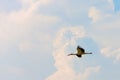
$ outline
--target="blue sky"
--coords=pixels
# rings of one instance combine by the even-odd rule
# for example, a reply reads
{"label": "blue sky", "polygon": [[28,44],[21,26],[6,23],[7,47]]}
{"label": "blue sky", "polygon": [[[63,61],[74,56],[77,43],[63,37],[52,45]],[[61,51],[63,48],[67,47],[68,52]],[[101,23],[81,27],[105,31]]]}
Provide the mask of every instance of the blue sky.
{"label": "blue sky", "polygon": [[[120,48],[119,44],[120,38],[119,39],[120,29],[120,1],[118,0],[73,0],[43,0],[0,0],[0,80],[120,80],[120,75],[119,77],[120,72],[119,67],[120,69]],[[93,52],[93,55],[86,55],[79,59],[75,56],[68,56],[66,55],[72,52],[76,52],[77,45],[79,45],[86,49],[87,52]]]}
{"label": "blue sky", "polygon": [[115,8],[115,11],[119,11],[120,9],[120,4],[119,6],[120,2],[119,0],[113,0]]}

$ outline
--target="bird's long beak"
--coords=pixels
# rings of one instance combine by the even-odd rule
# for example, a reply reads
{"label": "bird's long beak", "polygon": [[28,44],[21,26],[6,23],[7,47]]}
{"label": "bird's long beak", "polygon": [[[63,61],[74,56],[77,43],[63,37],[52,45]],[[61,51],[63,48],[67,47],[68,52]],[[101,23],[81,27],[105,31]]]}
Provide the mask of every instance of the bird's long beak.
{"label": "bird's long beak", "polygon": [[71,54],[73,53],[69,54],[68,55],[68,56],[73,55],[77,55],[75,54]]}

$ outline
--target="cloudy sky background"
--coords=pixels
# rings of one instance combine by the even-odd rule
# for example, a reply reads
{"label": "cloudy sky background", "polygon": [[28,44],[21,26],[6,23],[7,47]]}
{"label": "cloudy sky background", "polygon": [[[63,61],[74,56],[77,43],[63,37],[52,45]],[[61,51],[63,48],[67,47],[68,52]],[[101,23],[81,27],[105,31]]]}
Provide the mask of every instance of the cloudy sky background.
{"label": "cloudy sky background", "polygon": [[[0,0],[0,80],[120,80],[120,47],[119,43],[120,39],[119,35],[120,33],[120,1],[118,0],[73,0],[59,0],[61,1],[55,0]],[[80,59],[75,56],[68,56],[66,55],[72,52],[76,52],[76,45],[80,45],[85,48],[87,52],[93,52],[93,55],[86,55]]]}

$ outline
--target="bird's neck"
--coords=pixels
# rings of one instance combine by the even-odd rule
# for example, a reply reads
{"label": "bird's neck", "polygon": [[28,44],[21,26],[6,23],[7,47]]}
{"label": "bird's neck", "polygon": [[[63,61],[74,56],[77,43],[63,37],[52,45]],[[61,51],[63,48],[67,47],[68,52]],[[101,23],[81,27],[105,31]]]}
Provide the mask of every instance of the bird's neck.
{"label": "bird's neck", "polygon": [[71,55],[76,55],[78,53],[71,53]]}

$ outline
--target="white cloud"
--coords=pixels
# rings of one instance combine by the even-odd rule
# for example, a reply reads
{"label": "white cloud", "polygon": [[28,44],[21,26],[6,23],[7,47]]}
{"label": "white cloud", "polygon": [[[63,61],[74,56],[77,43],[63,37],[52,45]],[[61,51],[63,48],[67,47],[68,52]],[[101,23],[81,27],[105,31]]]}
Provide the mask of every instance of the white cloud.
{"label": "white cloud", "polygon": [[[91,30],[92,36],[95,38],[93,39],[97,41],[96,42],[102,46],[108,46],[119,47],[119,44],[118,43],[120,39],[118,34],[120,34],[119,32],[120,26],[120,18],[119,20],[120,15],[119,14],[114,12],[113,7],[114,7],[113,2],[113,0],[106,0],[107,1],[106,5],[108,6],[104,7],[104,9],[96,5],[97,9],[100,10],[101,20],[96,21],[96,23],[93,23],[91,26]],[[110,6],[111,3],[111,8]],[[105,8],[108,7],[110,8]],[[93,16],[95,17],[94,14]],[[106,1],[104,0],[102,0],[104,1]]]}
{"label": "white cloud", "polygon": [[8,14],[6,13],[2,14],[4,13],[0,14],[0,23],[1,21],[0,26],[0,30],[1,34],[0,35],[1,38],[8,38],[13,36],[16,37],[22,34],[23,35],[26,33],[31,32],[32,29],[33,31],[33,28],[38,27],[45,27],[45,26],[49,27],[49,25],[56,23],[57,20],[58,22],[58,18],[54,16],[47,16],[39,14],[35,14],[29,13],[26,11],[21,11],[23,10],[16,12],[12,12]]}
{"label": "white cloud", "polygon": [[[59,46],[63,46],[64,43],[68,42],[74,45],[75,45],[75,41],[77,38],[81,38],[87,35],[86,34],[86,33],[83,27],[81,26],[77,26],[73,27],[70,28],[68,27],[63,28],[59,31],[56,39],[54,43],[55,48],[56,47]],[[68,35],[70,37],[65,37]]]}
{"label": "white cloud", "polygon": [[110,47],[106,47],[102,49],[101,52],[101,53],[107,57],[110,57],[111,55]]}
{"label": "white cloud", "polygon": [[46,80],[69,80],[67,79],[72,80],[88,80],[88,78],[89,78],[92,73],[93,75],[93,72],[96,72],[94,73],[99,72],[100,68],[101,67],[97,66],[95,67],[90,67],[86,68],[84,72],[79,72],[81,73],[76,74],[74,70],[73,72],[73,70],[68,68],[60,70],[55,73]]}
{"label": "white cloud", "polygon": [[95,22],[99,20],[99,18],[100,20],[102,16],[101,15],[100,11],[95,7],[91,7],[89,10],[88,16],[92,19],[93,22]]}
{"label": "white cloud", "polygon": [[78,74],[79,77],[75,80],[88,80],[89,76],[94,72],[99,72],[100,68],[100,66],[95,66],[97,67],[90,67],[86,68],[84,72],[83,73],[79,73],[79,76]]}
{"label": "white cloud", "polygon": [[[48,28],[52,28],[49,26],[51,26],[57,22],[58,20],[58,18],[54,16],[47,16],[39,14],[27,14],[27,12],[23,12],[19,11],[21,12],[15,12],[8,14],[0,14],[0,37],[1,41],[0,41],[1,43],[5,42],[9,42],[13,41],[17,39],[17,40],[23,38],[27,37],[25,36],[30,36],[32,32],[34,34],[35,34],[38,27],[38,29],[40,29],[45,28],[43,29]],[[42,36],[40,37],[45,37],[42,35],[44,33],[40,32],[43,33],[41,34]]]}
{"label": "white cloud", "polygon": [[[49,16],[39,13],[37,13],[39,5],[40,2],[38,1],[34,3],[27,8],[25,9],[24,7],[17,11],[13,11],[8,13],[3,11],[0,11],[0,42],[1,46],[0,46],[2,50],[0,54],[2,54],[2,56],[7,55],[9,54],[7,49],[8,49],[12,46],[17,46],[18,49],[19,47],[19,51],[23,52],[23,53],[30,50],[31,48],[32,50],[34,49],[40,52],[40,48],[42,47],[42,51],[45,52],[43,48],[49,49],[48,50],[49,52],[51,48],[49,48],[48,44],[52,43],[51,33],[46,33],[45,30],[47,30],[51,29],[53,25],[59,22],[59,18],[56,16]],[[45,45],[41,45],[37,44],[36,46],[36,42],[44,44]],[[45,3],[47,3],[47,0],[46,2],[42,1]],[[29,56],[28,54],[27,56]]]}
{"label": "white cloud", "polygon": [[25,1],[25,3],[34,3],[25,10],[26,9],[22,8],[18,11],[14,11],[9,13],[7,13],[3,11],[0,12],[0,38],[2,41],[6,41],[6,40],[8,41],[15,38],[21,38],[19,37],[27,35],[32,33],[31,32],[37,33],[34,31],[36,27],[43,28],[43,27],[46,28],[51,26],[59,21],[59,18],[56,16],[49,16],[39,13],[38,13],[34,10],[38,10],[39,4],[40,3],[47,3],[50,1],[48,0],[22,0],[23,2]]}
{"label": "white cloud", "polygon": [[[88,13],[88,17],[91,18],[93,23],[102,21],[103,20],[106,18],[111,17],[113,15],[114,11],[114,5],[112,0],[91,0],[92,3],[90,4],[92,4],[89,9],[88,7],[89,10]],[[103,5],[98,5],[101,3]]]}
{"label": "white cloud", "polygon": [[120,60],[120,53],[119,55],[120,51],[120,48],[116,48],[116,49],[110,47],[106,47],[101,49],[101,54],[109,58],[115,58],[115,62]]}
{"label": "white cloud", "polygon": [[67,27],[63,28],[59,31],[58,32],[56,39],[54,43],[55,52],[54,50],[53,55],[53,56],[55,60],[55,66],[57,70],[57,71],[46,79],[47,80],[83,80],[83,79],[87,80],[89,76],[91,73],[92,72],[99,70],[98,67],[89,67],[82,73],[84,74],[80,73],[77,74],[72,66],[73,66],[72,62],[73,58],[72,57],[68,57],[66,53],[66,49],[71,46],[73,46],[77,44],[77,39],[82,38],[84,38],[86,35],[86,33],[83,27],[81,26],[76,26],[72,27]]}
{"label": "white cloud", "polygon": [[[118,34],[120,34],[119,32],[120,26],[120,18],[119,20],[120,15],[114,12],[114,7],[113,0],[101,0],[104,2],[103,5],[105,4],[107,5],[103,7],[103,8],[98,5],[94,6],[96,7],[91,7],[89,10],[89,16],[93,21],[94,22],[96,21],[96,23],[93,23],[91,26],[92,26],[91,29],[92,31],[91,32],[94,39],[99,45],[104,46],[113,46],[111,47],[106,47],[101,50],[101,53],[105,56],[109,58],[114,58],[115,60],[113,61],[119,61],[120,59],[119,50],[119,46],[120,48],[119,43],[118,45],[120,39]],[[97,1],[96,2],[97,4]]]}
{"label": "white cloud", "polygon": [[120,35],[119,31],[120,27],[120,22],[119,24],[120,20],[120,18],[119,20],[120,15],[116,14],[113,15],[109,16],[111,17],[107,17],[101,21],[98,22],[91,25],[92,26],[91,29],[92,31],[91,32],[94,39],[95,41],[96,39],[97,43],[103,46],[108,46],[119,47],[118,41],[119,43],[120,40],[119,33]]}
{"label": "white cloud", "polygon": [[27,8],[31,6],[35,6],[33,7],[38,6],[47,5],[53,2],[53,0],[17,0],[21,2],[24,8]]}

